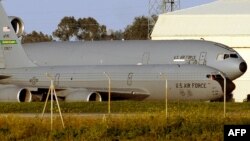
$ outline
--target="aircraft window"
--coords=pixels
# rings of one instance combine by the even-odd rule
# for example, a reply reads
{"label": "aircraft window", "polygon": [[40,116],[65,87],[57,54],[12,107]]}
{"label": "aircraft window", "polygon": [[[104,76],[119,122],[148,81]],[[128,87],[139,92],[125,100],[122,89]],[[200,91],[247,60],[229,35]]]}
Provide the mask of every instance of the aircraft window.
{"label": "aircraft window", "polygon": [[236,54],[220,54],[217,56],[217,60],[221,61],[229,58],[238,58],[238,55]]}
{"label": "aircraft window", "polygon": [[238,55],[236,54],[230,54],[230,58],[238,58]]}
{"label": "aircraft window", "polygon": [[221,61],[224,60],[224,54],[220,54],[217,56],[217,60]]}
{"label": "aircraft window", "polygon": [[214,76],[216,77],[214,78],[219,79],[217,78],[222,79],[222,76],[218,74]]}
{"label": "aircraft window", "polygon": [[215,75],[211,75],[209,73],[206,77],[214,80],[215,79],[222,79],[222,76],[219,74]]}
{"label": "aircraft window", "polygon": [[207,78],[214,80],[215,79],[215,75],[211,75],[209,74],[208,73]]}
{"label": "aircraft window", "polygon": [[228,54],[224,54],[224,59],[226,59],[230,57],[230,55]]}

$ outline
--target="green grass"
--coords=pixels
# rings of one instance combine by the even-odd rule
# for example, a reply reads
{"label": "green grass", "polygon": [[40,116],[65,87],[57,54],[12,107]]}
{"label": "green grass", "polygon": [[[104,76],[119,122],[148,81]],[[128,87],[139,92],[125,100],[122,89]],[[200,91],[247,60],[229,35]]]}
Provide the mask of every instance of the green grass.
{"label": "green grass", "polygon": [[[50,130],[50,118],[48,117],[42,119],[41,117],[21,117],[12,115],[11,113],[41,113],[44,105],[44,103],[0,103],[0,113],[10,113],[8,116],[4,115],[0,116],[0,140],[28,140],[32,141],[37,140],[54,140],[58,141],[79,140],[105,140],[109,141],[118,140],[136,140],[140,141],[149,140],[155,141],[156,140],[191,141],[211,141],[219,141],[223,140],[223,126],[226,124],[245,124],[250,125],[250,103],[227,103],[227,107],[226,118],[224,118],[223,103],[189,102],[170,102],[168,105],[168,118],[166,118],[165,107],[165,101],[143,101],[139,102],[131,101],[126,101],[122,102],[111,102],[111,113],[120,113],[120,115],[110,115],[94,117],[94,116],[79,117],[73,116],[64,116],[65,127],[63,130],[61,123],[60,118],[56,117],[54,118],[53,131]],[[98,103],[94,102],[86,103],[67,103],[61,102],[60,104],[63,113],[107,113],[107,102]],[[50,103],[48,103],[46,112],[49,112]]]}

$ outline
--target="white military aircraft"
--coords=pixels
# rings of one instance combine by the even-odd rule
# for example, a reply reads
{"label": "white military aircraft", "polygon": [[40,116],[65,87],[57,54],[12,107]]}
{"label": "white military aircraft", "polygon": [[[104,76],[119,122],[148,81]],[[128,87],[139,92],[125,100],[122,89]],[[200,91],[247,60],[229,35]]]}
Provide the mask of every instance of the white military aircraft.
{"label": "white military aircraft", "polygon": [[[39,95],[49,88],[50,80],[45,77],[47,73],[54,76],[57,90],[59,90],[58,95],[67,101],[77,101],[104,100],[108,91],[107,87],[108,83],[107,77],[112,80],[112,95],[114,99],[161,99],[165,98],[166,83],[167,81],[167,91],[169,94],[169,99],[192,100],[213,100],[223,95],[223,82],[221,74],[225,73],[229,79],[226,79],[227,85],[227,94],[231,93],[235,87],[231,80],[236,78],[243,74],[246,70],[246,64],[242,58],[233,50],[222,45],[211,42],[195,41],[153,41],[95,42],[57,43],[34,44],[34,46],[53,46],[54,48],[40,55],[29,58],[33,52],[28,57],[22,47],[18,38],[23,28],[19,18],[13,17],[8,17],[0,4],[0,14],[1,18],[0,25],[0,43],[1,47],[0,60],[0,83],[9,85],[2,88],[0,94],[1,101],[12,101],[17,99],[20,101],[32,101],[31,87],[36,89]],[[63,47],[54,50],[58,45]],[[68,46],[79,46],[74,49]],[[189,65],[180,64],[182,62],[188,63]],[[220,71],[211,67],[221,68]],[[205,65],[190,65],[192,64],[207,64]],[[175,62],[178,64],[168,64]],[[49,60],[46,60],[47,56]],[[213,67],[205,66],[209,65]]]}

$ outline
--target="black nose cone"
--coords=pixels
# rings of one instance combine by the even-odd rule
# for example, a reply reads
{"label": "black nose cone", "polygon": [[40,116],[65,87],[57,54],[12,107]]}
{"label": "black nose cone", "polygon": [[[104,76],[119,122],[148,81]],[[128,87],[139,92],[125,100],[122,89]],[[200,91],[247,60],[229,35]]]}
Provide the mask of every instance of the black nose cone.
{"label": "black nose cone", "polygon": [[247,65],[246,62],[242,62],[242,64],[241,62],[239,68],[241,72],[245,73],[247,69]]}

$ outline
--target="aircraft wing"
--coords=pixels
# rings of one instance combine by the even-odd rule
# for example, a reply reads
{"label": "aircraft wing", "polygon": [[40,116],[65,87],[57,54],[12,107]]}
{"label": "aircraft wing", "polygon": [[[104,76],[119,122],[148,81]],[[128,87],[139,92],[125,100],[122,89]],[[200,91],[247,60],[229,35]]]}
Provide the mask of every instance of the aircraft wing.
{"label": "aircraft wing", "polygon": [[[137,88],[114,88],[116,89],[112,89],[111,98],[113,100],[143,100],[149,96],[150,96],[150,93],[144,90]],[[88,90],[95,91],[96,91],[100,93],[100,94],[104,99],[104,101],[107,96],[108,98],[108,93],[109,91],[107,89],[103,90],[105,89],[91,88]]]}

